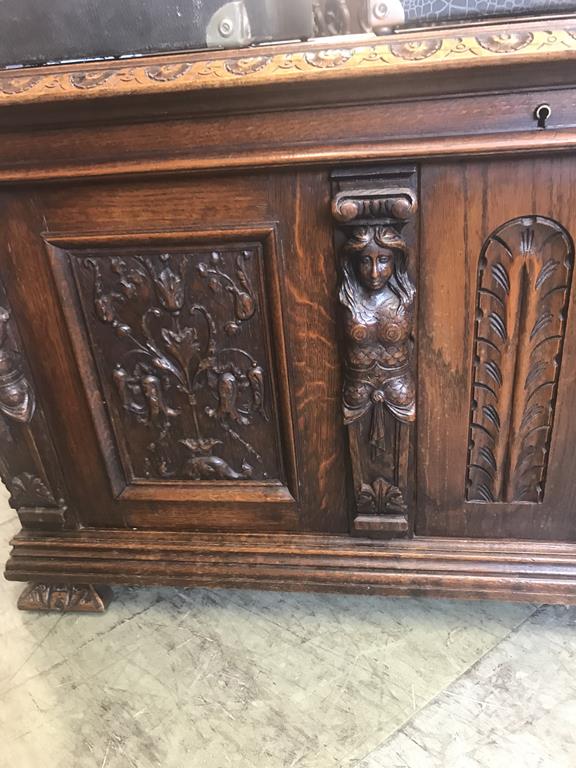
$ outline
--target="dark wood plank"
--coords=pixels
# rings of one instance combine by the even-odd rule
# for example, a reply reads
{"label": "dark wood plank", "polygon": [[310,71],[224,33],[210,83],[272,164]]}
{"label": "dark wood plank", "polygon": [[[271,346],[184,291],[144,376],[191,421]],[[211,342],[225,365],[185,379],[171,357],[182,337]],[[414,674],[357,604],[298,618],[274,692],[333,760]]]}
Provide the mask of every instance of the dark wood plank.
{"label": "dark wood plank", "polygon": [[348,530],[349,468],[340,405],[342,378],[340,350],[338,344],[338,274],[332,236],[333,231],[330,215],[330,185],[327,173],[303,172],[296,174],[283,173],[276,176],[274,204],[279,220],[278,224],[283,253],[282,284],[287,323],[286,336],[290,360],[289,374],[295,407],[296,422],[295,429],[298,438],[298,460],[302,475],[302,521],[304,530],[344,532]]}

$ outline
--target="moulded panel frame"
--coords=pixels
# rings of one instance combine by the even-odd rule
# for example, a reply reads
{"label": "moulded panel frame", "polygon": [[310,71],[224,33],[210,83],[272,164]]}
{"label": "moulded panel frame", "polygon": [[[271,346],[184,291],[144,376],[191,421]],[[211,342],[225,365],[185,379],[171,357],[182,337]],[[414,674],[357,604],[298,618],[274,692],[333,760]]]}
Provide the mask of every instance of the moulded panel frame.
{"label": "moulded panel frame", "polygon": [[[276,504],[293,507],[297,504],[298,485],[291,402],[289,390],[278,265],[278,242],[275,222],[255,225],[222,227],[210,229],[192,228],[99,234],[50,233],[43,236],[58,293],[81,374],[94,425],[102,450],[113,497],[120,502],[138,501],[186,502],[192,504],[226,502],[241,505],[245,503]],[[236,247],[256,243],[261,246],[262,269],[260,274],[263,318],[267,356],[270,363],[273,401],[271,410],[276,414],[280,443],[280,457],[286,482],[274,481],[167,481],[129,480],[123,470],[111,420],[102,400],[93,394],[102,390],[96,363],[90,351],[90,340],[71,267],[68,262],[69,254],[141,247],[162,249],[166,247],[211,249],[224,244]],[[278,343],[270,344],[270,330]]]}

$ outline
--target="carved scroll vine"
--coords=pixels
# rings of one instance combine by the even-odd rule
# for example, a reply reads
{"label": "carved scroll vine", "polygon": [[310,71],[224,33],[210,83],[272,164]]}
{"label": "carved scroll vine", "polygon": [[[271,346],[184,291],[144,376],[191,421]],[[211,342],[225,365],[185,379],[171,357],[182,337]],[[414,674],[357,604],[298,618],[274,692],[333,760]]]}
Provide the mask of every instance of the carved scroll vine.
{"label": "carved scroll vine", "polygon": [[0,282],[0,444],[2,451],[0,458],[0,474],[11,495],[10,502],[13,508],[19,510],[23,522],[32,527],[42,518],[45,523],[49,516],[45,509],[50,508],[52,524],[58,526],[64,522],[65,502],[56,493],[48,479],[43,459],[54,460],[53,450],[42,413],[37,403],[33,389],[27,375],[19,339],[4,287]]}
{"label": "carved scroll vine", "polygon": [[408,500],[409,426],[415,419],[415,388],[412,353],[412,342],[415,289],[408,272],[409,247],[403,229],[411,226],[417,203],[414,169],[397,169],[391,172],[358,174],[346,173],[335,174],[337,189],[332,205],[333,216],[340,225],[342,279],[339,297],[343,307],[344,345],[344,371],[343,412],[348,431],[356,501],[355,529],[393,535],[408,533]]}
{"label": "carved scroll vine", "polygon": [[489,236],[479,258],[472,402],[471,406],[466,496],[468,501],[497,502],[539,502],[543,500],[566,325],[566,317],[573,271],[573,244],[566,230],[554,220],[531,215],[509,221]]}
{"label": "carved scroll vine", "polygon": [[[112,396],[121,406],[123,424],[116,424],[133,477],[192,480],[196,481],[265,479],[279,471],[266,444],[275,443],[266,409],[264,357],[267,353],[254,282],[258,278],[260,245],[248,248],[217,250],[210,252],[88,256],[78,260],[84,268],[77,271],[85,299],[89,290],[95,317],[115,333],[108,337],[92,324],[91,330],[98,363],[105,381],[113,384]],[[92,286],[84,284],[87,273],[92,275]]]}

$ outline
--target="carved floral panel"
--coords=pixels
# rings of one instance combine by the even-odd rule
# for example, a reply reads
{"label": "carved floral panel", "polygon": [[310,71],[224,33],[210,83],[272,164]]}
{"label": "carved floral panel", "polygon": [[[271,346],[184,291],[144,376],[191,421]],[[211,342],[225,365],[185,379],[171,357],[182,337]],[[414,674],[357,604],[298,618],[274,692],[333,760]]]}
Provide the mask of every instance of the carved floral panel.
{"label": "carved floral panel", "polygon": [[472,402],[471,406],[466,496],[468,501],[499,502],[539,502],[543,500],[553,425],[557,389],[561,366],[568,304],[573,270],[573,246],[570,236],[556,221],[532,215],[512,220],[493,232],[483,246],[479,261],[478,274]]}
{"label": "carved floral panel", "polygon": [[261,243],[213,248],[117,250],[73,252],[70,256],[103,392],[128,480],[179,481],[277,481],[283,479],[272,380],[271,344],[266,316]]}

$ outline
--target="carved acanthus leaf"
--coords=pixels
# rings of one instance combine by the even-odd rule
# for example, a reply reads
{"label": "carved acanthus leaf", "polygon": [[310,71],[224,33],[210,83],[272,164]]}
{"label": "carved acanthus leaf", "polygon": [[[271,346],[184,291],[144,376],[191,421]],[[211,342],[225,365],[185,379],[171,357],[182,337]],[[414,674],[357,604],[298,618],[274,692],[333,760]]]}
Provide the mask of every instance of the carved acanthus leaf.
{"label": "carved acanthus leaf", "polygon": [[57,503],[53,494],[42,479],[29,473],[23,473],[11,479],[9,483],[10,489],[14,503],[18,506],[39,506],[54,505]]}
{"label": "carved acanthus leaf", "polygon": [[382,478],[378,478],[371,484],[363,483],[357,498],[357,509],[359,514],[372,514],[376,515],[389,514],[406,513],[407,507],[400,489]]}

